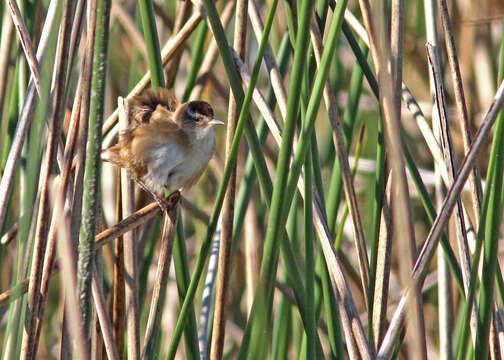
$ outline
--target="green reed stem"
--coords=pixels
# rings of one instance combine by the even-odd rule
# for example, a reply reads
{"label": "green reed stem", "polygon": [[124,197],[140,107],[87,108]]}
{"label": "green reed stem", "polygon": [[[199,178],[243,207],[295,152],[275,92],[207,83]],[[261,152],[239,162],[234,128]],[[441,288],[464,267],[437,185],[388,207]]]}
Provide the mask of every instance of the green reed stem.
{"label": "green reed stem", "polygon": [[[173,260],[176,273],[176,282],[181,305],[186,297],[191,278],[189,271],[189,263],[187,257],[186,245],[184,239],[184,234],[182,218],[179,214],[173,252]],[[186,354],[185,354],[188,359],[200,359],[198,340],[198,331],[195,314],[193,308],[188,314],[188,321],[187,321],[184,333]]]}
{"label": "green reed stem", "polygon": [[[488,212],[486,217],[481,220],[480,224],[485,223],[484,230],[484,236],[485,240],[484,244],[483,261],[479,299],[479,318],[476,336],[475,353],[476,358],[487,358],[489,350],[489,342],[488,338],[493,309],[494,309],[494,293],[496,273],[498,264],[498,246],[499,232],[502,218],[504,197],[502,197],[503,191],[504,151],[504,110],[501,110],[496,121],[490,159],[490,167],[492,170],[487,178],[486,192],[488,192]],[[503,78],[504,68],[504,37],[501,38],[501,54],[499,74],[499,80]]]}
{"label": "green reed stem", "polygon": [[276,276],[279,249],[280,245],[280,231],[284,226],[280,219],[283,209],[287,214],[290,207],[290,201],[284,202],[284,194],[288,173],[296,121],[298,114],[302,79],[306,58],[306,54],[303,50],[307,48],[309,37],[309,27],[311,11],[315,1],[307,0],[302,0],[299,13],[298,34],[294,54],[294,61],[291,76],[287,109],[287,113],[282,134],[282,141],[277,166],[277,176],[273,191],[269,220],[267,229],[260,275],[256,292],[256,299],[251,317],[247,327],[250,332],[250,346],[241,348],[240,358],[257,358],[266,356],[267,347],[263,345],[269,342],[264,329],[268,328],[270,323],[274,283]]}
{"label": "green reed stem", "polygon": [[111,0],[97,0],[96,27],[94,49],[89,118],[88,137],[86,152],[82,219],[80,237],[78,271],[78,281],[83,318],[85,322],[85,329],[89,326],[91,319],[91,287],[92,267],[94,256],[94,238],[96,230],[96,220],[98,216],[98,209],[100,198],[100,184],[101,162],[100,158],[102,139],[102,129],[104,113],[106,75],[108,56],[109,25],[111,4]]}
{"label": "green reed stem", "polygon": [[191,93],[196,83],[197,76],[201,66],[205,54],[204,50],[205,40],[208,33],[208,25],[202,21],[198,26],[191,53],[191,64],[188,72],[186,77],[186,81],[184,93],[182,97],[182,102],[188,101]]}
{"label": "green reed stem", "polygon": [[151,0],[139,0],[139,8],[141,17],[144,36],[144,40],[146,45],[149,62],[149,66],[151,74],[151,85],[153,90],[155,90],[159,87],[164,87],[164,75],[160,51],[158,36],[155,20],[154,12]]}
{"label": "green reed stem", "polygon": [[[270,7],[266,24],[259,48],[245,99],[228,44],[227,40],[214,3],[209,0],[204,0],[204,4],[213,33],[216,40],[237,105],[241,110],[234,137],[225,168],[223,179],[217,194],[207,231],[207,235],[202,245],[193,275],[176,324],[168,352],[167,359],[174,359],[184,325],[190,308],[210,250],[214,233],[215,233],[227,186],[229,181],[233,166],[236,162],[241,138],[247,122],[252,128],[247,129],[250,136],[248,140],[256,135],[252,125],[249,120],[248,115],[253,90],[257,81],[262,59],[276,9],[277,0],[274,1]],[[261,152],[257,144],[248,142],[252,151]]]}
{"label": "green reed stem", "polygon": [[305,292],[306,300],[306,325],[305,329],[306,335],[306,359],[313,359],[316,353],[316,338],[315,334],[316,330],[315,309],[315,305],[314,301],[315,297],[315,265],[314,242],[313,235],[314,231],[313,227],[312,200],[312,167],[311,152],[308,152],[306,159],[304,170],[304,183],[305,187],[304,210],[304,224],[305,254],[306,258],[305,265],[305,276],[306,288]]}

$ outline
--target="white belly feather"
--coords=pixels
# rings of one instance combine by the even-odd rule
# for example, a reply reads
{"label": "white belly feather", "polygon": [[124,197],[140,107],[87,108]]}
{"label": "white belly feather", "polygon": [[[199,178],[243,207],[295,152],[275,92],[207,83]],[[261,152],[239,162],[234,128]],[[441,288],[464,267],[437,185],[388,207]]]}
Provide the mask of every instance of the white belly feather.
{"label": "white belly feather", "polygon": [[182,188],[185,183],[199,173],[206,167],[214,152],[215,148],[214,129],[210,128],[208,132],[198,139],[194,139],[195,144],[191,148],[191,152],[175,143],[158,144],[152,152],[148,162],[150,166],[146,175],[142,179],[152,190],[157,192],[163,188],[167,188],[172,191]]}

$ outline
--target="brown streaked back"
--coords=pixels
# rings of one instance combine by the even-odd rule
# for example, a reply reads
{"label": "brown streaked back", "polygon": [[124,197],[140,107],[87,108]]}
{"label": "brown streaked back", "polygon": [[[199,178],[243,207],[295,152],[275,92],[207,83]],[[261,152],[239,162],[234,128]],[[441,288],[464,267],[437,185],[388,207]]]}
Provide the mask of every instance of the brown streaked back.
{"label": "brown streaked back", "polygon": [[134,121],[141,124],[150,122],[152,116],[156,109],[161,108],[167,112],[174,113],[179,104],[174,92],[173,89],[159,88],[156,92],[151,89],[146,90],[140,95],[136,96],[132,99],[131,110],[131,115]]}

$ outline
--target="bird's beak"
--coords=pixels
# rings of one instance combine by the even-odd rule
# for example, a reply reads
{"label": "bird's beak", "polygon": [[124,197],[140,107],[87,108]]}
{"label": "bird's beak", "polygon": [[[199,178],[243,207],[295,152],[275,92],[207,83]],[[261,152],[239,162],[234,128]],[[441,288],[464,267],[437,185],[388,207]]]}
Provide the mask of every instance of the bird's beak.
{"label": "bird's beak", "polygon": [[222,125],[226,124],[222,121],[215,119],[213,119],[208,122],[208,125],[213,126],[218,125]]}

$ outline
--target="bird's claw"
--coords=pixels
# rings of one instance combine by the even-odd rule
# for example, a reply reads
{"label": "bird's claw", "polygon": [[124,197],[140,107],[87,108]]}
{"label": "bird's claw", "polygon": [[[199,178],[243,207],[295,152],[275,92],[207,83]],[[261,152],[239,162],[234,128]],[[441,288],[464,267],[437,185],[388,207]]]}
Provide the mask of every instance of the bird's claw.
{"label": "bird's claw", "polygon": [[156,195],[156,200],[162,212],[166,212],[168,209],[172,209],[179,200],[181,195],[179,190],[176,190],[169,194],[169,196],[165,199],[160,197]]}

